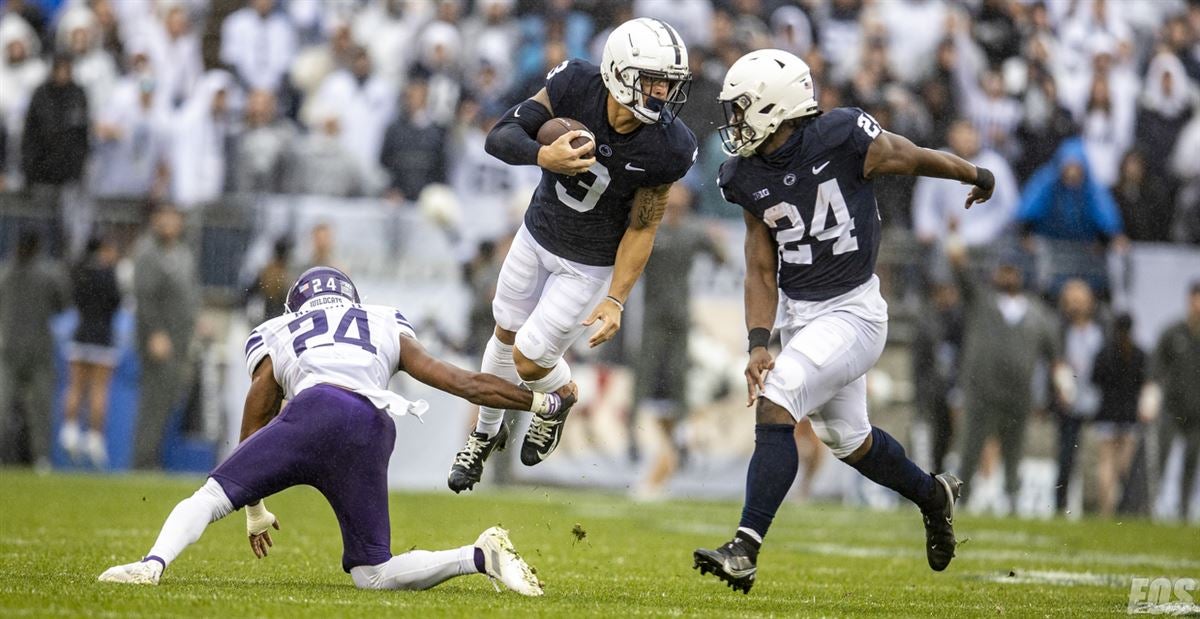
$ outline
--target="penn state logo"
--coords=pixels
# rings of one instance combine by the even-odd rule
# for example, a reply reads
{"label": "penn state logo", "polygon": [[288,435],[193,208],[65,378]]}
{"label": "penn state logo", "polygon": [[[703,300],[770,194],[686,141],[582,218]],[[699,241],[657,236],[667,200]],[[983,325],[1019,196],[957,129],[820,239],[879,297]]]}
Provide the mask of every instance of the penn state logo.
{"label": "penn state logo", "polygon": [[598,146],[598,151],[601,156],[608,157],[612,155],[612,150],[610,146],[606,144],[602,144]]}
{"label": "penn state logo", "polygon": [[785,186],[793,186],[796,182],[797,178],[796,174],[788,172],[783,178],[782,181]]}

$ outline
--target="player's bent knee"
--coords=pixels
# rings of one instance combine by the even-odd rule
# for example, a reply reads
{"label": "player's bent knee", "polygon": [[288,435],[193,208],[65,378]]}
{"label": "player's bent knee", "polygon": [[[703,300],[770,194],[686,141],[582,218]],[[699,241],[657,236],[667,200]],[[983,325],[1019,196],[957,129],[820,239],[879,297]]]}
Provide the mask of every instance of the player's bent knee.
{"label": "player's bent knee", "polygon": [[756,412],[756,424],[787,424],[794,425],[796,421],[792,414],[786,409],[778,404],[764,397],[759,397]]}
{"label": "player's bent knee", "polygon": [[516,332],[505,329],[497,325],[495,328],[494,333],[497,339],[502,343],[509,346],[514,346],[516,339]]}
{"label": "player's bent knee", "polygon": [[552,368],[544,368],[524,354],[523,354],[518,346],[514,346],[513,353],[513,360],[519,377],[524,381],[536,380],[543,377],[550,372]]}
{"label": "player's bent knee", "polygon": [[869,451],[871,446],[869,425],[865,431],[841,420],[831,420],[819,421],[813,418],[813,428],[818,437],[830,450],[835,457],[849,464],[856,462]]}

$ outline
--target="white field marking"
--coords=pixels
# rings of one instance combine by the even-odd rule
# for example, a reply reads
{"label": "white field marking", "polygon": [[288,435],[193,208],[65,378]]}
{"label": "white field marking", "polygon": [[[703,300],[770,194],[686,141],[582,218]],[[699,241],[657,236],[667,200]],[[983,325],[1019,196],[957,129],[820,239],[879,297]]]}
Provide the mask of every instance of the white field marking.
{"label": "white field marking", "polygon": [[1155,604],[1147,602],[1141,602],[1131,606],[1128,611],[1129,614],[1144,614],[1178,616],[1187,616],[1200,615],[1200,605],[1192,603],[1178,602],[1172,602],[1161,604]]}
{"label": "white field marking", "polygon": [[[1200,560],[1195,560],[1144,554],[1109,553],[1096,551],[1070,552],[974,549],[960,541],[959,558],[990,560],[997,561],[1014,561],[1056,563],[1091,566],[1100,565],[1123,567],[1152,565],[1158,568],[1177,569],[1183,570],[1200,568]],[[924,557],[924,549],[915,545],[911,548],[871,546],[854,546],[830,543],[786,543],[781,545],[791,550],[833,556],[846,556],[858,558],[868,558],[902,556]]]}
{"label": "white field marking", "polygon": [[1086,572],[1075,572],[1051,570],[1015,570],[1015,577],[1004,574],[990,574],[982,575],[984,580],[1004,584],[1047,584],[1057,586],[1089,586],[1123,588],[1129,588],[1129,577],[1120,575]]}

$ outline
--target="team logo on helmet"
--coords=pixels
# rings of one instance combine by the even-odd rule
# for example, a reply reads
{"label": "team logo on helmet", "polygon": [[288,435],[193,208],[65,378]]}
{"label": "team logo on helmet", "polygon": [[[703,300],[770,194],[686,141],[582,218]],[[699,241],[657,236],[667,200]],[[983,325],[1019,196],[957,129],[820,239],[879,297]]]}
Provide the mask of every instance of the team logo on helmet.
{"label": "team logo on helmet", "polygon": [[285,301],[285,310],[289,312],[295,311],[315,297],[327,295],[336,295],[356,303],[361,302],[356,288],[348,276],[336,268],[325,266],[317,266],[306,270],[290,288]]}

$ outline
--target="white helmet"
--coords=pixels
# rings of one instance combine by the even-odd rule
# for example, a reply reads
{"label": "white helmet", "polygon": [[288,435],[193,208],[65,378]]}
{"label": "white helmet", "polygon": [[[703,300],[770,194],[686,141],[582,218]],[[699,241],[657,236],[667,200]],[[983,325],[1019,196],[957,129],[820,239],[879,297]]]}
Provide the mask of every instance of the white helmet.
{"label": "white helmet", "polygon": [[[686,100],[691,76],[686,48],[681,38],[674,28],[662,21],[650,18],[638,18],[626,22],[615,28],[609,36],[604,47],[600,69],[605,86],[616,101],[629,110],[643,123],[654,123],[660,121],[664,109],[670,112],[665,120],[669,123]],[[665,101],[643,93],[643,79],[668,80],[669,90]]]}
{"label": "white helmet", "polygon": [[752,156],[756,150],[785,120],[813,115],[818,112],[813,83],[808,65],[795,55],[776,49],[765,49],[750,52],[739,59],[728,69],[718,98],[724,107],[726,124],[720,128],[723,149],[728,155]]}

